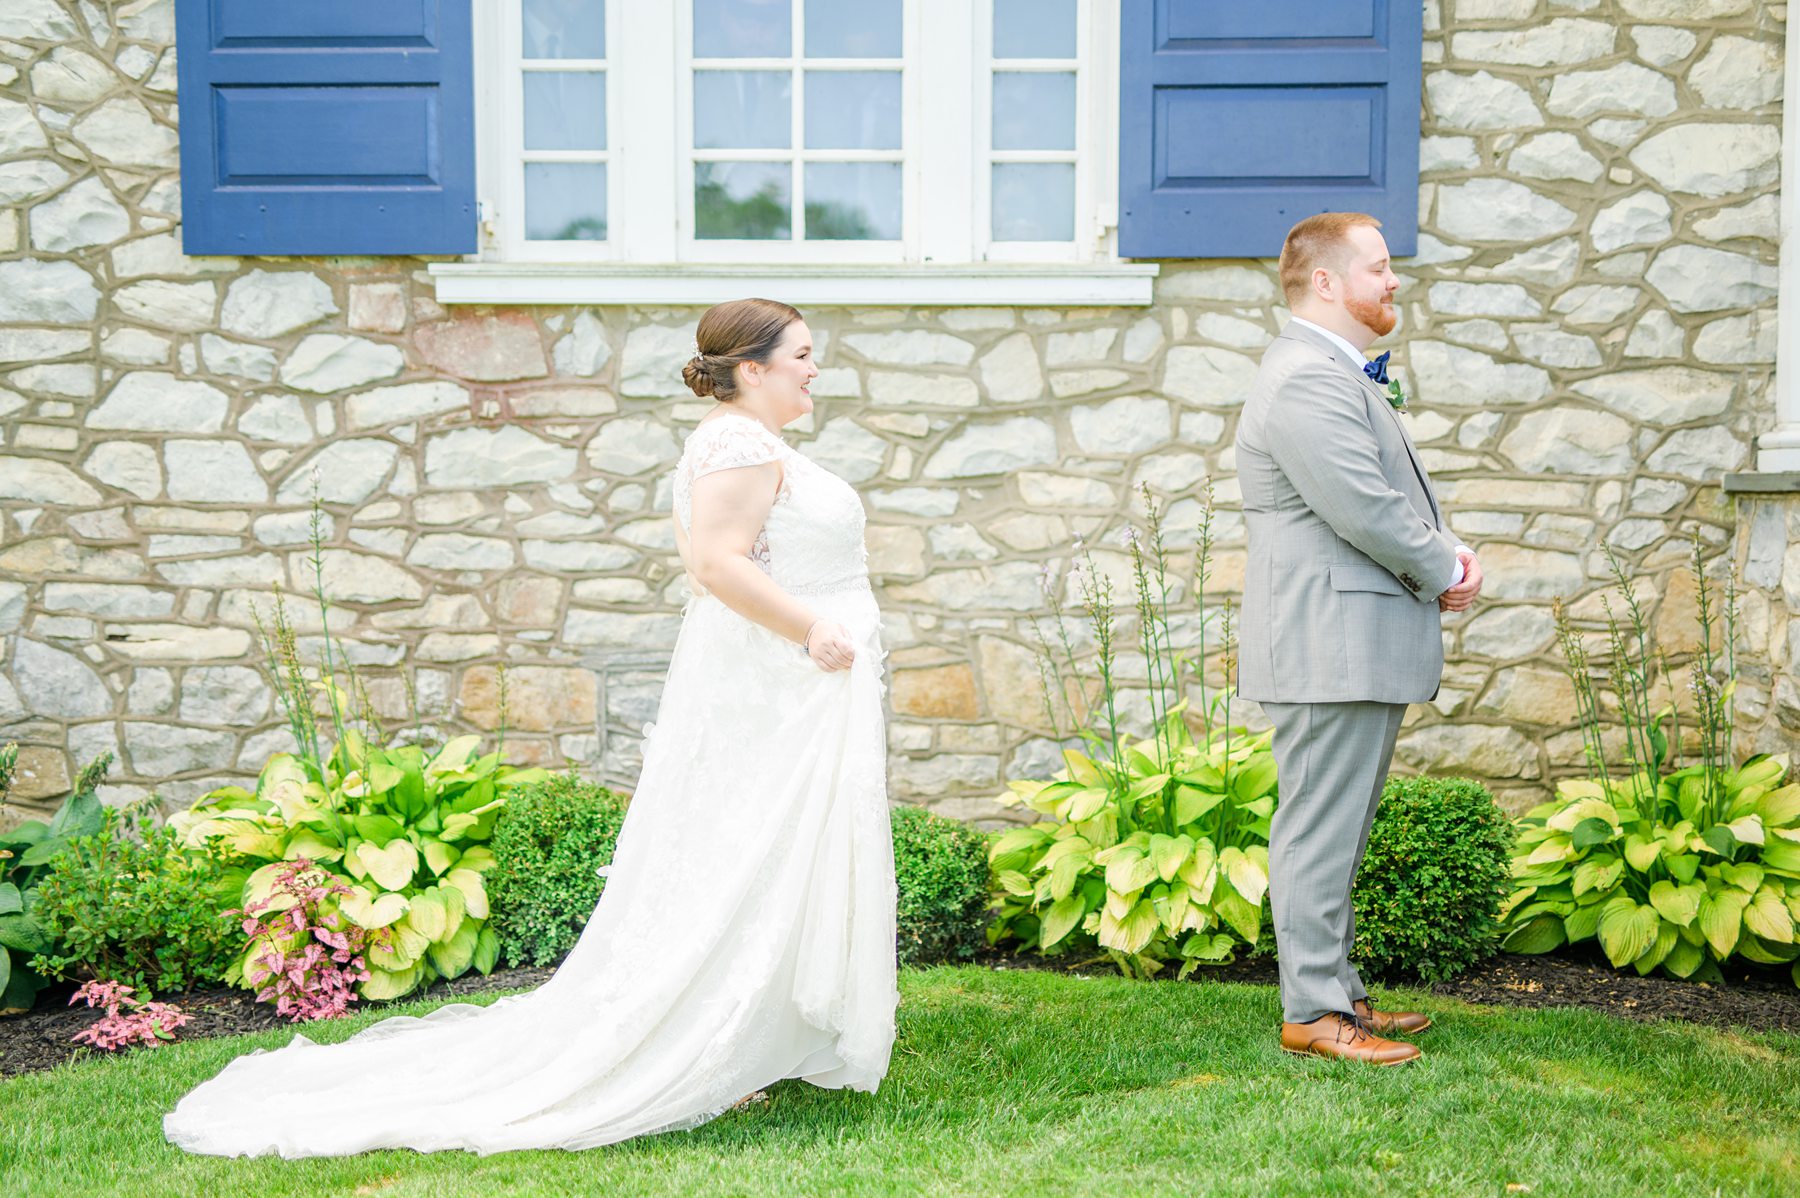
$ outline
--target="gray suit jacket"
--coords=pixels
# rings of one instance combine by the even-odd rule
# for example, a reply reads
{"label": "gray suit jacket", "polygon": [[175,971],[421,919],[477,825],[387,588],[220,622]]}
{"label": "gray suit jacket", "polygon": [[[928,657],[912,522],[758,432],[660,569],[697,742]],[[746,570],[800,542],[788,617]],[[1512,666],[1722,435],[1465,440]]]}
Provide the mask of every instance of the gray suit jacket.
{"label": "gray suit jacket", "polygon": [[1276,702],[1424,702],[1436,695],[1443,663],[1437,596],[1450,584],[1458,541],[1448,532],[1433,489],[1398,412],[1346,351],[1312,329],[1290,323],[1266,351],[1238,426],[1235,448],[1249,543],[1239,653],[1239,693],[1246,698]]}

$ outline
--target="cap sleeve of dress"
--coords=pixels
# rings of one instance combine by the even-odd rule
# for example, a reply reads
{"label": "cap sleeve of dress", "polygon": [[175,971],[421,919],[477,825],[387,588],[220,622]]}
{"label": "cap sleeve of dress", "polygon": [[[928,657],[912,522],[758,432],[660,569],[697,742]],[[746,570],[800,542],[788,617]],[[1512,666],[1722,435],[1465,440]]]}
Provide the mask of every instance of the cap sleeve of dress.
{"label": "cap sleeve of dress", "polygon": [[718,471],[760,465],[779,460],[782,443],[757,421],[747,418],[719,418],[696,429],[696,441],[689,458],[689,479],[693,480]]}

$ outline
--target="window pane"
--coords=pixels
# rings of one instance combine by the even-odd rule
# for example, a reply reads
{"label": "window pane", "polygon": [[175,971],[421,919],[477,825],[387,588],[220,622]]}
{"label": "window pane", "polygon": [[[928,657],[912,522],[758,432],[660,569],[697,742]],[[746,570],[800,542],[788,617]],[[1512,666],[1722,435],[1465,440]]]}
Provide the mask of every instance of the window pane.
{"label": "window pane", "polygon": [[[791,52],[791,0],[693,0],[694,56],[702,58],[727,57],[788,57]],[[673,0],[654,0],[659,3],[669,3]]]}
{"label": "window pane", "polygon": [[805,8],[805,30],[804,51],[807,58],[899,58],[903,55],[902,0],[809,0]]}
{"label": "window pane", "polygon": [[1073,150],[1075,145],[1076,90],[1074,73],[995,72],[993,76],[993,148],[997,150]]}
{"label": "window pane", "polygon": [[896,71],[807,71],[805,78],[805,141],[808,149],[899,149],[901,145],[901,74]]}
{"label": "window pane", "polygon": [[524,119],[524,147],[528,150],[601,150],[606,149],[605,74],[598,72],[552,72],[528,71],[523,75]]}
{"label": "window pane", "polygon": [[756,239],[787,240],[791,238],[791,168],[787,163],[727,162],[695,163],[696,238],[701,239]]}
{"label": "window pane", "polygon": [[528,58],[603,58],[605,54],[605,0],[522,0],[523,57]]}
{"label": "window pane", "polygon": [[1072,163],[1036,164],[995,164],[992,169],[992,236],[995,241],[1071,241],[1074,235],[1074,195],[1075,169]]}
{"label": "window pane", "polygon": [[809,240],[898,240],[901,236],[901,167],[899,163],[814,163],[805,166],[805,237]]}
{"label": "window pane", "polygon": [[694,145],[698,148],[790,148],[792,129],[791,109],[792,75],[785,71],[696,71],[694,77]]}
{"label": "window pane", "polygon": [[1052,58],[1071,59],[1076,57],[1076,0],[994,0],[993,54],[995,58]]}
{"label": "window pane", "polygon": [[606,163],[525,163],[524,168],[526,237],[535,240],[604,240],[607,235]]}

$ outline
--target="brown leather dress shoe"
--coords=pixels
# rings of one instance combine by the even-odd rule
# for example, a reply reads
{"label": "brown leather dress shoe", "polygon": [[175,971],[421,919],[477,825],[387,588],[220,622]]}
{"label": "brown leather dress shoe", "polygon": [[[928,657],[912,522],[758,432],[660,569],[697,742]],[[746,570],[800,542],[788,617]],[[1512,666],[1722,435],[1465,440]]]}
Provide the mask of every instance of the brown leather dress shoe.
{"label": "brown leather dress shoe", "polygon": [[1399,1065],[1417,1059],[1421,1054],[1417,1046],[1378,1037],[1360,1019],[1339,1013],[1330,1013],[1310,1023],[1283,1023],[1281,1033],[1281,1045],[1284,1051],[1297,1055],[1314,1055],[1329,1058],[1351,1060],[1380,1066]]}
{"label": "brown leather dress shoe", "polygon": [[1431,1018],[1421,1013],[1377,1010],[1366,998],[1354,1001],[1354,1013],[1368,1025],[1370,1030],[1380,1036],[1413,1035],[1424,1031],[1432,1025]]}

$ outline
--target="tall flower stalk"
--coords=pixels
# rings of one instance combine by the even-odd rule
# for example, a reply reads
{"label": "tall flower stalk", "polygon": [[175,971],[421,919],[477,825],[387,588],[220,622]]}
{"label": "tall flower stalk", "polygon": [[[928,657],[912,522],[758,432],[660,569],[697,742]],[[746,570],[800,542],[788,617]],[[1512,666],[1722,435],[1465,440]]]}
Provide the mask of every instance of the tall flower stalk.
{"label": "tall flower stalk", "polygon": [[[1234,694],[1237,661],[1232,637],[1233,625],[1233,604],[1228,596],[1223,604],[1222,629],[1222,638],[1224,649],[1221,659],[1222,685],[1220,694],[1222,727],[1228,730],[1231,726],[1231,701]],[[1232,756],[1228,753],[1223,757],[1223,771],[1226,788],[1230,789]]]}
{"label": "tall flower stalk", "polygon": [[1605,777],[1605,747],[1602,739],[1600,706],[1586,652],[1582,639],[1571,623],[1566,606],[1560,596],[1553,601],[1552,610],[1557,640],[1564,656],[1566,671],[1574,689],[1578,724],[1583,738],[1585,764],[1590,780],[1598,782]]}
{"label": "tall flower stalk", "polygon": [[[1039,647],[1037,658],[1040,677],[1046,684],[1044,697],[1046,725],[1062,740],[1062,717],[1066,716],[1070,729],[1079,729],[1087,717],[1085,694],[1082,696],[1084,709],[1079,716],[1069,695],[1070,684],[1079,685],[1080,674],[1062,603],[1061,577],[1047,561],[1040,569],[1040,586],[1050,611],[1050,625],[1055,631],[1054,647],[1041,619],[1033,615],[1031,622]],[[1059,702],[1062,709],[1060,716],[1057,708]]]}
{"label": "tall flower stalk", "polygon": [[[1708,811],[1716,819],[1723,813],[1727,798],[1724,777],[1731,768],[1736,676],[1737,595],[1735,570],[1728,570],[1725,582],[1725,600],[1722,614],[1715,605],[1704,578],[1702,543],[1696,530],[1691,556],[1691,567],[1697,583],[1697,618],[1700,628],[1698,658],[1690,676],[1690,688],[1696,701]],[[1723,646],[1715,648],[1715,632],[1723,632]]]}
{"label": "tall flower stalk", "polygon": [[321,626],[321,649],[325,689],[337,743],[342,744],[346,742],[346,722],[338,694],[330,685],[337,672],[333,657],[333,641],[329,625],[330,604],[323,583],[324,561],[324,539],[323,526],[325,515],[320,497],[320,473],[316,466],[312,474],[312,492],[309,540],[312,552],[308,564],[311,568],[314,594],[319,606]]}
{"label": "tall flower stalk", "polygon": [[[1208,743],[1229,724],[1229,695],[1214,692],[1208,682],[1209,630],[1214,618],[1203,603],[1214,559],[1216,508],[1211,479],[1203,485],[1191,587],[1196,604],[1196,644],[1191,652],[1176,646],[1171,607],[1175,590],[1164,532],[1165,511],[1147,486],[1140,487],[1144,527],[1127,526],[1121,536],[1130,568],[1131,608],[1137,647],[1144,657],[1148,734],[1160,759],[1168,761],[1176,751],[1178,724],[1191,715]],[[1059,741],[1071,736],[1116,746],[1121,734],[1121,715],[1117,699],[1119,612],[1114,601],[1114,585],[1083,538],[1077,536],[1068,575],[1092,634],[1092,657],[1085,671],[1075,648],[1061,594],[1064,576],[1047,563],[1041,571],[1040,585],[1049,611],[1048,618],[1031,617],[1046,724]],[[1100,694],[1089,702],[1080,679],[1090,672]],[[1189,703],[1188,686],[1197,689],[1197,702]],[[1231,648],[1228,630],[1222,648]]]}
{"label": "tall flower stalk", "polygon": [[[1680,768],[1688,755],[1667,646],[1657,644],[1655,632],[1634,590],[1629,569],[1609,546],[1604,551],[1616,596],[1601,594],[1606,649],[1603,669],[1591,656],[1560,597],[1553,605],[1556,636],[1574,692],[1576,719],[1581,733],[1589,780],[1605,784],[1613,775],[1610,765],[1623,766],[1621,783],[1637,803],[1648,804],[1661,778]],[[1706,576],[1703,542],[1695,532],[1689,566],[1696,590],[1696,621],[1699,633],[1686,686],[1693,709],[1694,741],[1710,818],[1718,819],[1726,813],[1726,775],[1732,772],[1738,595],[1735,571],[1727,570],[1722,603]],[[1617,707],[1622,761],[1611,763],[1603,732],[1608,717],[1600,698],[1603,687],[1610,690]],[[1659,683],[1670,688],[1671,700],[1659,706],[1655,696]]]}
{"label": "tall flower stalk", "polygon": [[[312,677],[300,649],[300,638],[288,611],[286,591],[278,581],[273,588],[273,600],[266,612],[254,603],[251,612],[279,704],[296,747],[296,755],[314,781],[325,782],[330,748],[320,740],[320,717],[327,719],[335,744],[381,744],[388,738],[362,676],[348,652],[337,643],[331,629],[332,604],[325,589],[326,515],[320,495],[320,478],[316,469],[313,473],[307,556],[304,560],[320,624],[316,677]],[[425,746],[428,732],[420,714],[417,685],[410,672],[400,671],[410,712],[415,743]],[[500,724],[499,747],[504,750],[507,710],[505,663],[498,670]]]}
{"label": "tall flower stalk", "polygon": [[[1115,682],[1115,617],[1112,579],[1097,566],[1090,551],[1078,541],[1079,556],[1074,567],[1078,589],[1092,628],[1095,645],[1095,663],[1106,722],[1104,742],[1116,778],[1124,776],[1123,746],[1120,741]],[[1083,736],[1096,737],[1095,731],[1082,729]]]}
{"label": "tall flower stalk", "polygon": [[1207,659],[1206,617],[1204,597],[1211,564],[1212,547],[1214,542],[1215,496],[1212,480],[1209,476],[1204,481],[1202,496],[1202,517],[1199,525],[1192,590],[1198,609],[1197,651],[1193,666],[1200,692],[1199,713],[1205,737],[1210,740],[1212,733],[1212,711],[1206,692],[1205,666]]}

